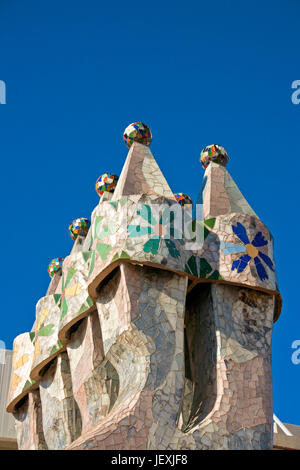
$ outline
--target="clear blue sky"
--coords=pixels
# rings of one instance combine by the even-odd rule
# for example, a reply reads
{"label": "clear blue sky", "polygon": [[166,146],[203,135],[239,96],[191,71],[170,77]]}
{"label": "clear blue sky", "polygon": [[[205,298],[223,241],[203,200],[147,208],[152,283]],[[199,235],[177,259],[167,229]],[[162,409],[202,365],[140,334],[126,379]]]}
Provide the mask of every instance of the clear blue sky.
{"label": "clear blue sky", "polygon": [[98,176],[108,170],[119,175],[127,153],[121,134],[128,123],[139,120],[149,124],[153,133],[152,151],[174,192],[185,192],[195,200],[204,174],[198,159],[201,149],[208,144],[218,143],[227,149],[230,158],[227,168],[247,199],[274,236],[279,283],[284,302],[282,314],[274,329],[273,343],[274,409],[280,420],[300,425],[299,389],[300,381],[300,365],[291,364],[292,342],[300,337],[299,277],[300,254],[295,245],[299,232],[300,106],[291,102],[291,83],[300,78],[300,5],[297,0],[233,1],[167,1],[136,2],[87,0],[41,1],[2,0],[0,4],[0,78],[7,84],[7,105],[0,105],[0,135],[2,223],[1,236],[1,324],[0,337],[10,349],[15,336],[32,328],[36,301],[45,294],[49,281],[47,267],[51,258],[67,256],[72,246],[67,227],[75,217],[89,217],[99,199],[93,187]]}

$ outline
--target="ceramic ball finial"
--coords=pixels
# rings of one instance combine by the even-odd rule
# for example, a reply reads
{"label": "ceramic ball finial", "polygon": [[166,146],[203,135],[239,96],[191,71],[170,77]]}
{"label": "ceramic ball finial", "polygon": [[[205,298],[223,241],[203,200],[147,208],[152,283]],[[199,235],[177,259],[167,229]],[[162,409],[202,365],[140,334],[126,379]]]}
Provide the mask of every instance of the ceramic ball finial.
{"label": "ceramic ball finial", "polygon": [[130,148],[134,141],[144,145],[148,146],[151,144],[152,138],[152,134],[150,128],[145,124],[141,122],[135,122],[131,124],[125,129],[125,130],[123,134],[123,138],[128,148]]}
{"label": "ceramic ball finial", "polygon": [[224,147],[214,144],[212,145],[206,146],[201,152],[200,158],[200,162],[205,170],[211,162],[219,164],[225,167],[228,161],[228,155]]}

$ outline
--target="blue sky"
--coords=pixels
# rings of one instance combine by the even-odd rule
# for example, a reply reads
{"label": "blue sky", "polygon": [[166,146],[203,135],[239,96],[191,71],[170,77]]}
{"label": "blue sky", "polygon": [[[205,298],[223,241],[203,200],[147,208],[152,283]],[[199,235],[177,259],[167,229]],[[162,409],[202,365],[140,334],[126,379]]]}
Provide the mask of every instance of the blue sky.
{"label": "blue sky", "polygon": [[299,231],[299,144],[300,105],[291,103],[292,82],[300,78],[299,44],[300,34],[300,4],[295,0],[242,2],[237,0],[207,2],[199,1],[103,2],[92,0],[36,1],[2,0],[0,4],[0,77],[7,85],[7,105],[0,105],[0,137],[2,222],[1,237],[1,338],[10,349],[15,336],[32,328],[36,301],[45,294],[49,281],[47,266],[52,257],[65,257],[73,246],[67,227],[75,217],[89,217],[99,199],[93,187],[98,176],[108,170],[119,175],[128,152],[122,140],[122,131],[131,122],[140,120],[150,125],[153,135],[152,151],[174,192],[185,192],[196,200],[204,173],[198,159],[201,149],[208,144],[217,143],[225,147],[230,158],[227,168],[250,204],[273,233],[279,282],[283,300],[282,314],[274,329],[273,342],[274,409],[280,420],[300,425],[299,389],[300,381],[300,366],[291,362],[291,343],[300,338],[299,315],[299,251],[295,245]]}

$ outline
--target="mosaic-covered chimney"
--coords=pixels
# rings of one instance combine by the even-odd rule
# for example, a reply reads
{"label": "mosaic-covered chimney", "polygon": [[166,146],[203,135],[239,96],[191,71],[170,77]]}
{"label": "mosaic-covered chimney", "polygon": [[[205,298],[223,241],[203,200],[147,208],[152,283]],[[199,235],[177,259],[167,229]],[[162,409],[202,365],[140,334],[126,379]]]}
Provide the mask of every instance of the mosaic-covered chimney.
{"label": "mosaic-covered chimney", "polygon": [[14,415],[20,449],[159,449],[272,449],[272,387],[271,348],[272,326],[280,314],[281,300],[276,281],[272,236],[245,199],[226,169],[228,154],[220,145],[210,145],[201,152],[200,160],[205,170],[203,182],[196,206],[187,194],[172,192],[149,148],[152,138],[150,128],[137,121],[126,128],[123,137],[129,149],[120,177],[107,172],[97,179],[96,190],[101,199],[89,219],[76,218],[68,228],[75,245],[67,257],[53,259],[49,266],[51,280],[47,293],[36,305],[36,318],[32,331],[19,335],[14,342],[13,368],[7,410]]}

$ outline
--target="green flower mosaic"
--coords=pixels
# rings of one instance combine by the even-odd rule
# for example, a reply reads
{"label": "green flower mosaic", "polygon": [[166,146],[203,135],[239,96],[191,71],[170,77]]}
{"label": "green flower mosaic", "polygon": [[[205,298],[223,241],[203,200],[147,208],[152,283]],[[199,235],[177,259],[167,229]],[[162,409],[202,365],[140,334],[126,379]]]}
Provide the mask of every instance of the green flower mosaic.
{"label": "green flower mosaic", "polygon": [[200,258],[193,255],[189,259],[185,266],[185,272],[204,279],[210,279],[221,280],[223,279],[218,270],[213,270],[213,269],[210,264],[209,264],[205,258]]}
{"label": "green flower mosaic", "polygon": [[164,241],[171,257],[176,258],[180,258],[180,253],[174,241],[176,239],[179,243],[184,244],[182,237],[182,233],[177,230],[173,227],[174,217],[174,212],[170,211],[169,206],[164,210],[158,222],[154,217],[150,205],[143,205],[141,209],[137,211],[137,214],[148,223],[148,226],[134,225],[128,225],[127,230],[131,238],[152,234],[151,238],[145,243],[143,248],[145,253],[152,253],[154,256],[158,251],[163,240]]}
{"label": "green flower mosaic", "polygon": [[[66,290],[71,280],[76,272],[75,268],[71,267],[68,272],[65,280],[64,272],[62,275],[62,294],[54,294],[54,299],[61,311],[60,322],[65,317],[68,311],[68,304],[66,300]],[[90,308],[93,304],[92,300],[88,295],[86,299],[82,304],[76,315],[79,315]],[[67,295],[70,296],[76,296],[76,288],[74,293],[69,292]]]}
{"label": "green flower mosaic", "polygon": [[[52,323],[45,324],[47,318],[52,311],[48,308],[43,308],[40,313],[38,318],[35,323],[33,329],[29,334],[30,339],[33,344],[35,348],[34,352],[33,361],[34,362],[40,353],[40,340],[39,342],[40,337],[49,337],[55,333],[55,325]],[[55,297],[53,296],[53,297],[55,301]]]}
{"label": "green flower mosaic", "polygon": [[110,221],[105,224],[102,224],[103,216],[99,216],[95,218],[94,231],[94,235],[93,240],[98,240],[96,244],[93,241],[92,245],[96,248],[92,252],[90,266],[89,275],[91,275],[93,271],[95,264],[96,251],[100,257],[103,261],[107,260],[110,253],[113,248],[112,245],[105,243],[101,240],[114,234],[117,229],[116,225],[114,221]]}

